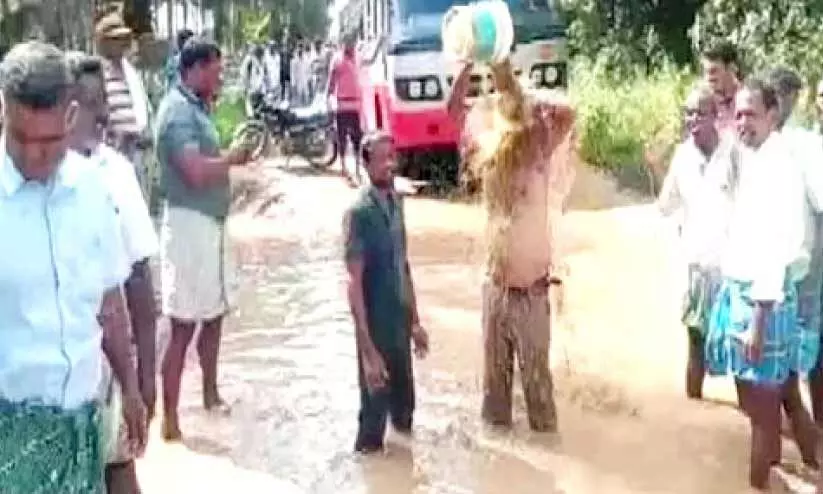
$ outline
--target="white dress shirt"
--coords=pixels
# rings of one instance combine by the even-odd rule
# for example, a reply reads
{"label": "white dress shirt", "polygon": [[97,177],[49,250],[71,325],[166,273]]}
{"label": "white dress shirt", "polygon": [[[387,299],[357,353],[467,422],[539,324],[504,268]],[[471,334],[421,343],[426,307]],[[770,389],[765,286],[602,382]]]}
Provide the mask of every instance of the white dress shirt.
{"label": "white dress shirt", "polygon": [[783,297],[783,287],[788,267],[790,276],[798,280],[804,276],[808,265],[808,254],[804,248],[806,236],[806,196],[802,173],[785,138],[774,131],[758,149],[742,148],[739,181],[731,215],[728,240],[725,247],[722,268],[724,276],[741,281],[752,281],[752,297],[756,300],[781,302]]}
{"label": "white dress shirt", "polygon": [[722,138],[711,156],[707,158],[690,137],[677,147],[657,202],[658,207],[664,215],[670,216],[678,212],[682,213],[682,224],[681,237],[687,262],[705,267],[719,267],[722,251],[725,242],[731,205],[731,194],[727,177],[730,169],[734,146],[734,139]]}
{"label": "white dress shirt", "polygon": [[159,240],[141,190],[133,167],[123,155],[109,146],[102,143],[90,158],[102,168],[103,175],[116,208],[124,246],[128,262],[132,265],[147,258],[154,256],[159,252]]}

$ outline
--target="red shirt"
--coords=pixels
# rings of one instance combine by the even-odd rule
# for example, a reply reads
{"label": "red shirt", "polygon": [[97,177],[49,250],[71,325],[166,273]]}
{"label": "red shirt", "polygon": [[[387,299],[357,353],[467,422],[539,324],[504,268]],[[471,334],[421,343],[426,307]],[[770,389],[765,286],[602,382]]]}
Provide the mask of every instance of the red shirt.
{"label": "red shirt", "polygon": [[333,61],[331,76],[334,83],[334,90],[333,94],[337,101],[337,107],[338,111],[360,111],[361,91],[358,69],[355,59],[343,56],[339,56]]}

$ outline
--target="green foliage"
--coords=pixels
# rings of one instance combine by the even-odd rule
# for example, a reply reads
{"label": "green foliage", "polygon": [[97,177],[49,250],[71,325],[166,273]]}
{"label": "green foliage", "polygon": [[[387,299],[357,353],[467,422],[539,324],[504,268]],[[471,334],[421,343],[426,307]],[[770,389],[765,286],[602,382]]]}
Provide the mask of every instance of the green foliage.
{"label": "green foliage", "polygon": [[630,74],[617,74],[608,70],[608,63],[600,60],[593,63],[578,58],[573,65],[570,87],[570,95],[578,113],[578,126],[581,159],[588,164],[623,177],[632,182],[645,177],[645,162],[652,160],[666,161],[681,136],[681,110],[684,97],[694,80],[694,75],[669,63],[663,62],[660,69],[648,74],[643,69],[636,69]]}
{"label": "green foliage", "polygon": [[811,115],[811,108],[815,86],[823,73],[823,3],[819,0],[709,0],[701,10],[691,33],[696,48],[700,49],[720,39],[727,39],[737,44],[744,58],[744,68],[749,72],[758,72],[772,67],[783,66],[796,70],[805,81],[807,90],[800,103],[801,119],[808,121]]}
{"label": "green foliage", "polygon": [[693,56],[686,32],[692,24],[697,8],[706,0],[611,0],[607,2],[600,0],[558,0],[557,4],[564,13],[569,26],[568,33],[569,44],[572,54],[585,56],[590,59],[604,57],[609,60],[608,69],[617,70],[638,65],[650,70],[666,60],[672,60],[679,64],[689,63]]}
{"label": "green foliage", "polygon": [[268,35],[272,16],[270,12],[260,12],[249,9],[244,9],[240,11],[240,23],[239,25],[243,41],[254,43],[266,42]]}
{"label": "green foliage", "polygon": [[227,148],[231,143],[233,134],[236,128],[246,120],[245,109],[245,104],[242,92],[236,91],[226,91],[220,98],[213,114],[213,119],[219,135],[221,148]]}

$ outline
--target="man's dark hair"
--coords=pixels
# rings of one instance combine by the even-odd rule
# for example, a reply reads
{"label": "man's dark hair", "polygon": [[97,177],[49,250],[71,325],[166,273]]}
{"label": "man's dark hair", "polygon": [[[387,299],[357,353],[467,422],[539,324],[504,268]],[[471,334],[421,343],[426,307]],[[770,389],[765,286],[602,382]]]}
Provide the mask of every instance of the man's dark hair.
{"label": "man's dark hair", "polygon": [[184,45],[180,53],[180,69],[181,73],[185,73],[196,65],[207,63],[217,59],[221,58],[222,54],[218,45],[212,41],[195,37],[191,37]]}
{"label": "man's dark hair", "polygon": [[363,136],[360,143],[361,151],[361,156],[365,164],[370,165],[372,153],[376,145],[382,142],[393,142],[393,136],[384,130],[376,130],[367,133]]}
{"label": "man's dark hair", "polygon": [[796,72],[786,67],[779,67],[770,71],[768,75],[769,82],[772,84],[781,95],[786,95],[799,92],[802,88],[802,81]]}
{"label": "man's dark hair", "polygon": [[182,50],[185,44],[188,40],[194,36],[194,32],[187,28],[183,28],[177,32],[176,39],[176,46],[178,51]]}
{"label": "man's dark hair", "polygon": [[721,62],[726,65],[729,65],[733,64],[739,67],[740,65],[740,59],[738,49],[733,43],[726,41],[722,41],[709,47],[702,52],[702,57],[710,61]]}
{"label": "man's dark hair", "polygon": [[102,84],[105,80],[103,69],[103,63],[100,57],[91,55],[81,52],[71,52],[67,54],[67,60],[71,76],[73,94],[74,98],[83,103],[87,97],[83,91],[84,89],[81,83],[84,77],[93,77]]}
{"label": "man's dark hair", "polygon": [[778,109],[779,107],[778,91],[775,87],[767,78],[759,76],[752,76],[744,80],[743,87],[753,92],[758,92],[762,99],[764,105],[767,110]]}
{"label": "man's dark hair", "polygon": [[79,83],[82,77],[86,76],[103,77],[103,66],[102,59],[97,56],[91,55],[81,52],[75,52],[67,54],[68,64],[72,78],[72,83],[75,84]]}
{"label": "man's dark hair", "polygon": [[13,101],[33,109],[42,110],[54,108],[66,100],[71,84],[71,77],[65,54],[55,46],[38,41],[30,41],[15,45],[6,55],[0,65],[0,89],[7,100]]}

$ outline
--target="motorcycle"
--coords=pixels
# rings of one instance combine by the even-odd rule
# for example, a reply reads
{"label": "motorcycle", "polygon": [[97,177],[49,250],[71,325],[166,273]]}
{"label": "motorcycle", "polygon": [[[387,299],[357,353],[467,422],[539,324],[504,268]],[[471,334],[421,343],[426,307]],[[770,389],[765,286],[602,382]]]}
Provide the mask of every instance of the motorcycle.
{"label": "motorcycle", "polygon": [[271,148],[279,149],[280,154],[287,157],[287,165],[290,158],[295,155],[303,157],[315,168],[324,169],[332,165],[337,158],[338,148],[332,115],[322,98],[318,97],[311,105],[304,107],[292,107],[288,101],[279,101],[275,93],[251,95],[251,118],[239,126],[234,133],[234,142],[244,142],[251,151],[251,160],[267,156]]}

